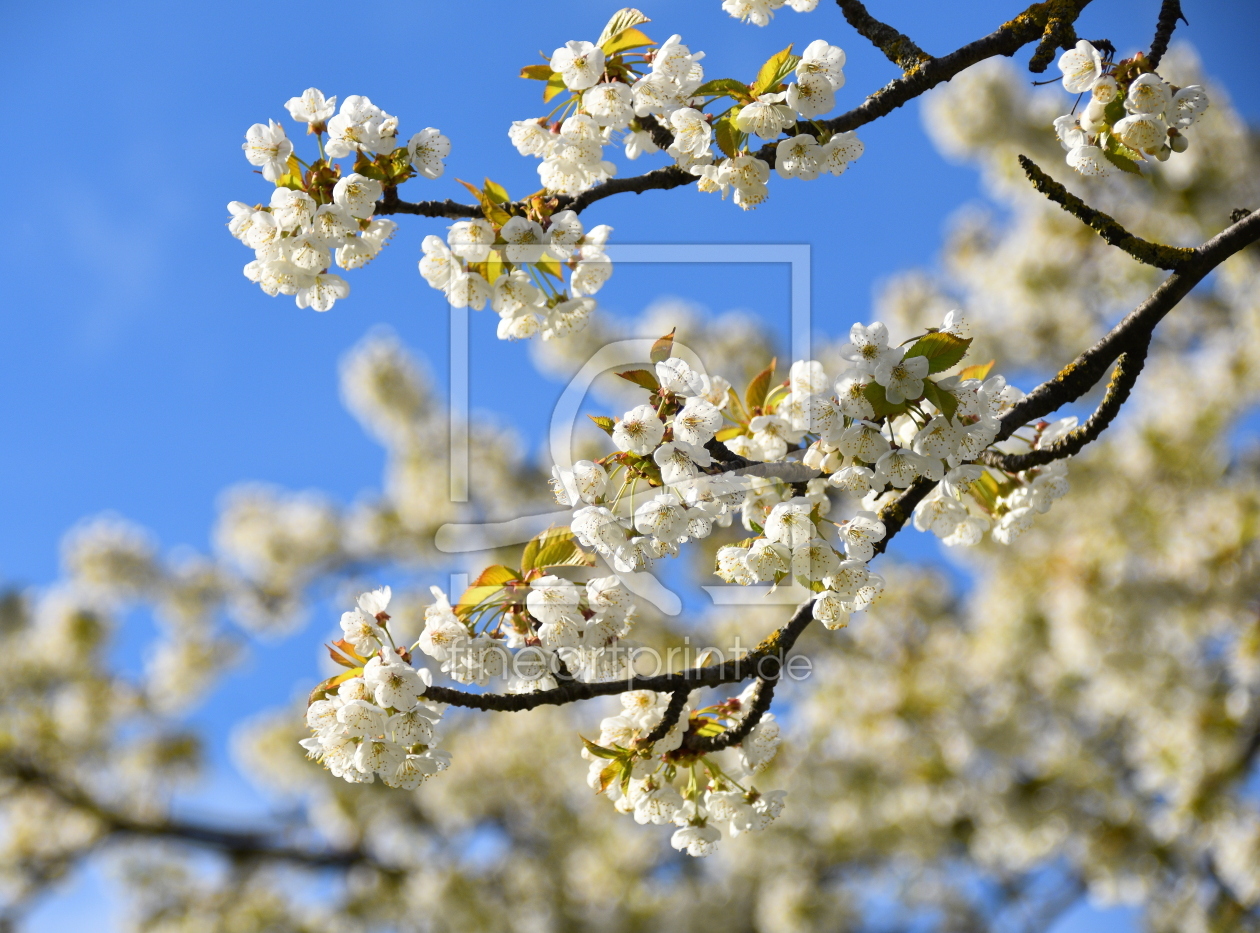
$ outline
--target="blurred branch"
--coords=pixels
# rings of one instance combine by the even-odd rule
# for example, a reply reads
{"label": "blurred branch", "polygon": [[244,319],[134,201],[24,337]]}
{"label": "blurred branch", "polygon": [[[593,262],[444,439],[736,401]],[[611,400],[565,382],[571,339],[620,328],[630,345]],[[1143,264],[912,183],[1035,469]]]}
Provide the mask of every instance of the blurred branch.
{"label": "blurred branch", "polygon": [[1019,155],[1019,162],[1036,190],[1097,232],[1107,243],[1122,250],[1140,262],[1168,270],[1176,270],[1196,258],[1196,249],[1172,247],[1150,242],[1133,234],[1108,214],[1090,207],[1045,173],[1027,156]]}
{"label": "blurred branch", "polygon": [[1136,349],[1122,353],[1118,359],[1103,400],[1084,425],[1078,426],[1058,441],[1045,448],[1015,455],[989,450],[983,452],[981,462],[1008,472],[1014,473],[1074,455],[1094,440],[1110,425],[1129,396],[1143,367],[1149,347],[1149,336]]}
{"label": "blurred branch", "polygon": [[93,817],[101,823],[106,836],[116,835],[166,839],[188,843],[216,850],[233,860],[252,861],[282,861],[315,868],[338,867],[367,864],[384,869],[370,854],[358,847],[342,850],[318,850],[275,844],[266,834],[225,829],[176,819],[143,819],[134,817],[97,800],[81,787],[30,761],[6,755],[0,757],[0,773],[32,789],[50,794],[66,805]]}
{"label": "blurred branch", "polygon": [[1119,322],[1112,330],[1051,378],[1033,390],[1003,416],[996,440],[1003,440],[1023,425],[1032,422],[1081,397],[1101,379],[1109,366],[1125,353],[1135,353],[1149,341],[1156,326],[1193,288],[1226,259],[1260,239],[1260,212],[1247,216],[1192,251],[1194,255],[1162,283],[1150,297]]}
{"label": "blurred branch", "polygon": [[881,50],[890,61],[908,74],[924,62],[932,58],[906,36],[884,23],[871,16],[860,0],[836,0],[847,22],[861,35]]}
{"label": "blurred branch", "polygon": [[1180,0],[1163,0],[1157,23],[1156,31],[1147,58],[1152,69],[1157,69],[1167,49],[1178,20],[1184,22],[1189,25],[1182,12]]}

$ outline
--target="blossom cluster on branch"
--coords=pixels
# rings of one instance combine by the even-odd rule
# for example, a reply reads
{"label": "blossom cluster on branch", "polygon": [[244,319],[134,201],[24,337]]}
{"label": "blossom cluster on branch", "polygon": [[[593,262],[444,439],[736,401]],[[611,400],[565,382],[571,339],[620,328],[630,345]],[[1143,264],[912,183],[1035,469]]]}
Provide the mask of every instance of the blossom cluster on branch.
{"label": "blossom cluster on branch", "polygon": [[[294,294],[298,307],[326,311],[350,293],[346,279],[329,271],[334,261],[343,270],[358,269],[373,260],[397,229],[395,221],[372,217],[384,190],[417,175],[432,179],[441,178],[451,142],[436,129],[426,127],[401,146],[397,140],[398,120],[361,95],[346,97],[338,113],[336,96],[329,98],[313,87],[284,104],[293,120],[307,125],[307,133],[315,136],[319,156],[307,163],[298,156],[282,125],[273,120],[249,127],[243,149],[247,159],[275,188],[267,205],[234,201],[228,204],[230,233],[255,252],[256,258],[245,267],[244,275],[270,296]],[[353,157],[353,170],[346,175],[337,160]]]}
{"label": "blossom cluster on branch", "polygon": [[1140,173],[1139,163],[1152,159],[1165,162],[1173,152],[1186,152],[1190,142],[1185,132],[1197,122],[1210,104],[1202,86],[1174,87],[1159,76],[1142,52],[1115,64],[1089,41],[1080,40],[1075,47],[1063,53],[1058,62],[1065,90],[1090,97],[1082,113],[1073,112],[1056,118],[1054,128],[1063,148],[1068,151],[1067,163],[1083,175],[1106,176],[1118,171]]}

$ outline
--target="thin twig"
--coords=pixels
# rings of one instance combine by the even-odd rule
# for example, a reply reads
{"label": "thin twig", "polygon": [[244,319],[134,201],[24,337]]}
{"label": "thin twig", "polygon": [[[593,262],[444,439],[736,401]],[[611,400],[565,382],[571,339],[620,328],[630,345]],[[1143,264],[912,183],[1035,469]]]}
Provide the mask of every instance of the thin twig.
{"label": "thin twig", "polygon": [[887,58],[904,72],[908,73],[931,59],[918,45],[892,27],[874,18],[859,0],[836,0],[847,22],[861,35],[882,51]]}
{"label": "thin twig", "polygon": [[1019,155],[1019,162],[1035,189],[1098,233],[1106,242],[1122,250],[1140,262],[1167,270],[1175,270],[1196,257],[1196,251],[1191,248],[1172,247],[1148,241],[1133,234],[1111,216],[1088,205],[1043,171],[1027,156]]}
{"label": "thin twig", "polygon": [[769,710],[779,675],[777,670],[772,677],[768,671],[766,676],[758,678],[758,685],[752,702],[737,726],[714,736],[688,735],[684,742],[684,746],[687,750],[702,754],[711,754],[741,743]]}
{"label": "thin twig", "polygon": [[1087,421],[1047,447],[1016,455],[986,450],[980,460],[987,465],[1012,473],[1047,464],[1076,454],[1085,446],[1098,438],[1114,419],[1127,400],[1144,364],[1149,346],[1149,336],[1136,349],[1122,353],[1118,359],[1103,400]]}
{"label": "thin twig", "polygon": [[1227,258],[1260,239],[1260,213],[1246,216],[1194,250],[1195,256],[1165,280],[1150,297],[1119,322],[1112,330],[1051,378],[1034,389],[1002,417],[996,441],[1004,440],[1025,424],[1032,422],[1081,397],[1097,383],[1121,354],[1134,351],[1149,339],[1155,327],[1194,287]]}

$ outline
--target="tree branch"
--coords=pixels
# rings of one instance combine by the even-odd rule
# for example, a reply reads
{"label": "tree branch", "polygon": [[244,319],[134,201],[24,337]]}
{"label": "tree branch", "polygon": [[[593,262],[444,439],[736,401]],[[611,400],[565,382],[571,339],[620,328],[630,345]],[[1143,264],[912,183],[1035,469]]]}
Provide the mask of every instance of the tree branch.
{"label": "tree branch", "polygon": [[1169,42],[1179,20],[1189,25],[1182,12],[1180,0],[1163,0],[1157,23],[1156,31],[1147,58],[1152,69],[1157,69],[1168,48]]}
{"label": "tree branch", "polygon": [[1108,367],[1124,353],[1133,352],[1148,341],[1156,326],[1197,284],[1226,259],[1260,239],[1260,212],[1245,217],[1193,251],[1195,255],[1164,281],[1149,298],[1126,316],[1106,335],[1048,380],[1037,387],[1003,416],[996,440],[1003,440],[1024,424],[1034,421],[1081,397],[1101,379]]}
{"label": "tree branch", "polygon": [[646,736],[639,740],[640,745],[648,747],[664,738],[678,722],[689,696],[689,690],[677,690],[672,696],[659,724]]}
{"label": "tree branch", "polygon": [[26,759],[3,755],[0,759],[0,773],[32,788],[51,794],[66,805],[94,817],[103,825],[108,835],[135,836],[176,840],[216,850],[233,859],[242,860],[283,861],[313,867],[346,867],[358,864],[376,864],[375,859],[360,848],[341,850],[317,850],[274,844],[265,834],[227,829],[171,819],[147,820],[137,818],[101,803],[80,787]]}
{"label": "tree branch", "polygon": [[448,199],[441,201],[404,202],[399,197],[396,187],[387,187],[384,192],[381,199],[377,201],[375,213],[379,215],[402,214],[410,214],[431,217],[442,217],[456,219],[478,218],[483,216],[480,206],[464,204]]}
{"label": "tree branch", "polygon": [[639,194],[649,190],[668,190],[693,183],[697,180],[697,176],[692,175],[673,165],[668,165],[650,171],[642,175],[611,179],[572,197],[562,196],[559,200],[559,209],[567,209],[580,213],[595,202],[619,193],[630,192]]}
{"label": "tree branch", "polygon": [[737,726],[714,736],[701,736],[690,734],[684,739],[684,749],[701,754],[711,754],[740,744],[770,709],[774,692],[782,668],[759,678],[756,694],[746,713]]}
{"label": "tree branch", "polygon": [[907,74],[932,58],[907,37],[893,28],[871,16],[860,0],[836,0],[847,22],[861,35],[881,50],[890,61]]}
{"label": "tree branch", "polygon": [[1103,400],[1084,425],[1078,426],[1061,439],[1048,447],[1016,455],[987,450],[982,453],[981,463],[1012,473],[1018,472],[1072,456],[1097,438],[1112,422],[1128,398],[1145,362],[1150,340],[1149,334],[1135,349],[1121,354],[1117,361]]}
{"label": "tree branch", "polygon": [[1035,189],[1098,233],[1107,243],[1122,250],[1140,262],[1167,270],[1176,270],[1196,257],[1196,251],[1191,248],[1172,247],[1147,241],[1133,234],[1111,216],[1091,207],[1045,173],[1027,156],[1019,155],[1019,162]]}

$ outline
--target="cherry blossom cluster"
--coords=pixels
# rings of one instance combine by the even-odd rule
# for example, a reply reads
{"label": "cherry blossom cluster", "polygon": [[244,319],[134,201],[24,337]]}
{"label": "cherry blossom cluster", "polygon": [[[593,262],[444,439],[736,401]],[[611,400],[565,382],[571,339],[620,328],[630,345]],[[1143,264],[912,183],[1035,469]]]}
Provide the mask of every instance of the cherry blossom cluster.
{"label": "cherry blossom cluster", "polygon": [[653,370],[634,370],[619,374],[650,392],[648,402],[629,410],[619,419],[597,419],[618,450],[596,461],[580,460],[569,470],[554,469],[552,485],[558,502],[577,507],[570,525],[580,544],[593,549],[620,574],[644,570],[657,558],[677,555],[681,544],[709,536],[714,525],[729,526],[735,511],[743,505],[750,479],[725,473],[710,475],[702,472],[716,465],[708,446],[723,422],[722,410],[728,404],[730,385],[724,378],[696,373],[684,359],[669,357],[656,361]]}
{"label": "cherry blossom cluster", "polygon": [[[319,157],[308,163],[298,157],[282,126],[273,120],[249,127],[243,147],[246,158],[275,187],[266,205],[230,202],[229,232],[255,252],[255,259],[244,267],[244,275],[270,295],[294,295],[298,306],[324,312],[350,293],[346,279],[329,271],[334,264],[346,271],[364,266],[374,258],[397,229],[393,221],[372,217],[385,188],[396,186],[416,174],[435,180],[444,173],[443,158],[450,153],[450,141],[437,130],[427,127],[401,146],[397,140],[398,120],[361,95],[347,97],[337,112],[337,97],[327,98],[313,87],[285,104],[293,120],[307,125],[307,133],[315,136]],[[337,159],[353,157],[353,170],[345,174]]]}
{"label": "cherry blossom cluster", "polygon": [[389,631],[388,604],[392,593],[387,587],[360,595],[355,608],[342,616],[341,627],[346,636],[334,645],[333,658],[351,670],[320,685],[307,709],[306,721],[314,736],[300,741],[310,757],[321,762],[334,775],[352,783],[372,783],[377,775],[387,786],[413,790],[426,778],[449,767],[450,755],[437,749],[435,727],[442,715],[442,707],[419,699],[432,680],[429,670],[411,666],[411,653],[395,645]]}
{"label": "cherry blossom cluster", "polygon": [[1090,95],[1084,111],[1070,113],[1055,119],[1054,126],[1061,145],[1067,152],[1067,163],[1083,175],[1106,176],[1118,170],[1138,173],[1138,163],[1154,159],[1165,162],[1172,152],[1185,152],[1190,142],[1184,132],[1196,123],[1210,105],[1203,87],[1196,85],[1179,88],[1164,81],[1140,52],[1132,58],[1114,64],[1088,41],[1082,40],[1063,54],[1058,61],[1064,88],[1071,93]]}
{"label": "cherry blossom cluster", "polygon": [[[790,128],[795,134],[778,142],[776,168],[782,178],[813,179],[824,173],[840,175],[864,150],[854,133],[833,133],[816,123],[810,133],[796,121],[813,121],[835,107],[835,94],[844,84],[845,52],[821,39],[809,44],[801,56],[792,55],[790,46],[768,59],[750,84],[728,78],[706,81],[701,59],[675,35],[659,46],[634,27],[648,20],[637,11],[624,10],[615,15],[598,42],[571,41],[555,51],[548,64],[525,67],[521,76],[547,81],[544,102],[567,90],[570,94],[547,116],[513,123],[508,134],[520,153],[540,158],[539,176],[548,192],[573,196],[613,176],[616,167],[604,158],[604,148],[620,133],[629,159],[659,150],[653,130],[664,130],[673,140],[665,150],[679,168],[697,176],[700,190],[734,195],[735,204],[749,210],[768,197],[769,164],[751,154],[750,139],[775,140]],[[729,4],[731,14],[757,21],[782,3]],[[726,109],[705,109],[724,100]],[[797,9],[812,8],[813,3],[799,3]]]}
{"label": "cherry blossom cluster", "polygon": [[[883,499],[923,477],[938,484],[913,513],[916,528],[937,534],[948,545],[976,545],[989,529],[998,542],[1009,543],[1069,490],[1063,461],[1013,474],[975,463],[998,436],[1001,416],[1023,397],[999,375],[988,376],[990,365],[967,367],[952,375],[969,347],[961,317],[951,311],[940,328],[898,346],[890,346],[885,324],[854,325],[840,355],[852,366],[833,381],[818,361],[796,361],[783,384],[748,395],[744,406],[732,392],[734,424],[716,435],[731,452],[755,461],[779,461],[799,452],[801,462],[825,475],[825,484],[861,500],[863,507],[853,518],[836,523],[826,519],[829,501],[811,488],[824,480],[812,480],[806,495],[783,499],[781,485],[767,484],[745,497],[744,524],[758,536],[718,550],[717,574],[733,584],[779,583],[790,577],[821,594],[814,614],[832,628],[845,624],[850,613],[866,608],[883,588],[883,580],[865,569],[885,531],[874,512]],[[1074,417],[1051,424],[1041,422],[995,446],[1000,453],[1018,454],[1052,445],[1076,426]],[[836,547],[828,542],[826,525],[835,527]]]}
{"label": "cherry blossom cluster", "polygon": [[[563,194],[577,194],[614,175],[617,168],[603,157],[603,147],[620,134],[628,159],[659,150],[642,119],[652,116],[669,125],[675,113],[690,111],[702,123],[704,116],[688,107],[704,80],[703,53],[692,53],[676,34],[659,47],[633,26],[647,21],[645,16],[623,18],[619,21],[632,24],[609,36],[621,13],[611,21],[601,44],[574,40],[555,50],[548,65],[524,69],[523,76],[547,79],[546,101],[563,88],[571,93],[548,117],[514,122],[509,130],[510,139],[522,155],[541,157],[539,176],[546,189]],[[668,153],[688,165],[707,156],[707,123],[702,134],[687,115],[679,119],[692,130],[678,137]]]}
{"label": "cherry blossom cluster", "polygon": [[520,570],[496,565],[483,573],[454,608],[439,588],[432,589],[437,600],[425,610],[426,623],[416,647],[440,664],[440,670],[461,683],[485,686],[492,677],[506,677],[508,693],[527,693],[556,687],[556,674],[563,669],[579,680],[593,682],[625,677],[634,645],[625,640],[634,622],[633,598],[616,576],[595,577],[582,585],[552,572],[560,566],[589,566],[589,557],[576,548],[568,529],[552,529],[542,535],[536,558],[548,563],[532,566],[527,548]]}
{"label": "cherry blossom cluster", "polygon": [[735,749],[715,754],[694,754],[682,747],[687,734],[708,735],[739,727],[753,702],[754,683],[738,696],[715,705],[693,711],[689,702],[676,722],[659,741],[647,742],[666,714],[670,695],[644,691],[621,693],[622,712],[602,720],[598,742],[586,741],[582,754],[591,762],[587,784],[613,801],[618,812],[631,814],[638,824],[675,825],[671,846],[694,857],[704,857],[714,852],[725,827],[732,837],[767,828],[784,809],[785,790],[762,792],[750,780],[768,766],[780,744],[780,729],[772,714],[766,712]]}
{"label": "cherry blossom cluster", "polygon": [[[424,238],[419,270],[430,286],[443,291],[452,306],[483,309],[488,301],[500,317],[497,333],[500,339],[512,340],[541,336],[543,340],[563,336],[584,327],[596,304],[592,297],[610,278],[613,266],[604,249],[611,227],[602,224],[587,231],[576,213],[567,209],[549,215],[543,205],[530,216],[509,216],[487,200],[486,217],[451,224],[446,242],[434,234]],[[566,268],[570,271],[567,286],[563,277]]]}
{"label": "cherry blossom cluster", "polygon": [[721,8],[731,16],[745,22],[751,22],[759,26],[766,26],[773,17],[776,10],[786,6],[797,12],[812,12],[817,6],[818,0],[723,0]]}

